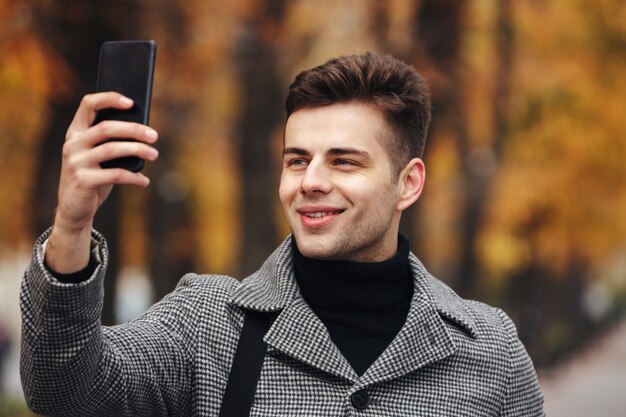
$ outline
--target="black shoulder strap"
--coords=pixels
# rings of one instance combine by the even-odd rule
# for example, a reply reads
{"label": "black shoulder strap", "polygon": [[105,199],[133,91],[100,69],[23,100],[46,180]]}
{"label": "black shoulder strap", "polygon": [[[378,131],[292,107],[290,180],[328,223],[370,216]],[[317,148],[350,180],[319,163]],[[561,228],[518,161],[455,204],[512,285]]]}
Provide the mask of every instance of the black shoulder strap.
{"label": "black shoulder strap", "polygon": [[219,417],[245,417],[249,416],[267,347],[263,339],[277,313],[246,310],[244,322],[230,372],[221,406]]}

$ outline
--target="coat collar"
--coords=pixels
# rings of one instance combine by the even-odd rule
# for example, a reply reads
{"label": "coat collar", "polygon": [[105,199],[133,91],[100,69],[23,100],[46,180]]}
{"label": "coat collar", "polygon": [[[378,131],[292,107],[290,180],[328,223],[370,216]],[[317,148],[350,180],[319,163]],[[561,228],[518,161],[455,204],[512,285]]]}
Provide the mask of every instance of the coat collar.
{"label": "coat collar", "polygon": [[231,303],[242,308],[260,311],[275,311],[284,309],[291,300],[299,295],[299,290],[294,276],[290,240],[290,235],[268,258],[258,270],[241,281],[241,283],[235,290],[230,299]]}
{"label": "coat collar", "polygon": [[[233,293],[230,302],[242,308],[260,311],[282,311],[264,338],[270,347],[281,351],[310,365],[337,376],[356,382],[361,386],[395,377],[446,357],[455,351],[454,343],[443,321],[451,320],[473,338],[477,337],[476,325],[463,300],[444,284],[430,275],[418,259],[411,252],[409,262],[414,279],[414,293],[406,323],[394,340],[360,380],[332,342],[324,326],[302,298],[294,276],[289,236],[265,262],[259,270],[243,280]],[[414,352],[410,356],[405,352]]]}

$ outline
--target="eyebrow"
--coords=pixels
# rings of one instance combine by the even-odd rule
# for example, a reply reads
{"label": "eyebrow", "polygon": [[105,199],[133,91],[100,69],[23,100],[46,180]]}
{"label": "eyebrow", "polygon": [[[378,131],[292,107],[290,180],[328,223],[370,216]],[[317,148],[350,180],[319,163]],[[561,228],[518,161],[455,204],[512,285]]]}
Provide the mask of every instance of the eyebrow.
{"label": "eyebrow", "polygon": [[[355,155],[365,159],[371,159],[370,154],[366,151],[355,148],[330,148],[325,154],[329,156]],[[310,152],[302,148],[294,147],[288,147],[283,150],[283,156],[290,154],[300,155],[303,156],[310,155]]]}
{"label": "eyebrow", "polygon": [[287,147],[289,148],[284,148],[282,152],[283,156],[290,154],[302,155],[302,156],[310,154],[309,153],[309,152],[301,148],[293,147]]}

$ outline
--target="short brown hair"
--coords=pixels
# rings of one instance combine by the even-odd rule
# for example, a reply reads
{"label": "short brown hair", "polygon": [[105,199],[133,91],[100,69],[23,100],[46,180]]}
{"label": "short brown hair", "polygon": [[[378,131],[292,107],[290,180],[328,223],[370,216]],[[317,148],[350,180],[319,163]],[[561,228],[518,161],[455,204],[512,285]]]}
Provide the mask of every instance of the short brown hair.
{"label": "short brown hair", "polygon": [[300,73],[290,85],[285,103],[286,119],[294,112],[302,108],[321,106],[343,102],[355,102],[372,105],[380,111],[393,132],[390,138],[384,138],[383,142],[397,175],[412,158],[422,156],[425,145],[427,132],[431,117],[430,91],[427,84],[414,68],[389,55],[380,55],[371,52],[360,55],[341,56],[330,60],[323,64]]}

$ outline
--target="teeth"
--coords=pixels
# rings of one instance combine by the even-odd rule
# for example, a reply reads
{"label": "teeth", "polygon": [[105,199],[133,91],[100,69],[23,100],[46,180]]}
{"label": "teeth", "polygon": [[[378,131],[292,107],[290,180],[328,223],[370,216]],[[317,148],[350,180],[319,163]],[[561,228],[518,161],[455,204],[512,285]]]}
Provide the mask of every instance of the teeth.
{"label": "teeth", "polygon": [[338,214],[339,212],[340,211],[336,211],[334,212],[319,212],[309,213],[305,213],[305,216],[312,218],[320,218],[330,214]]}

